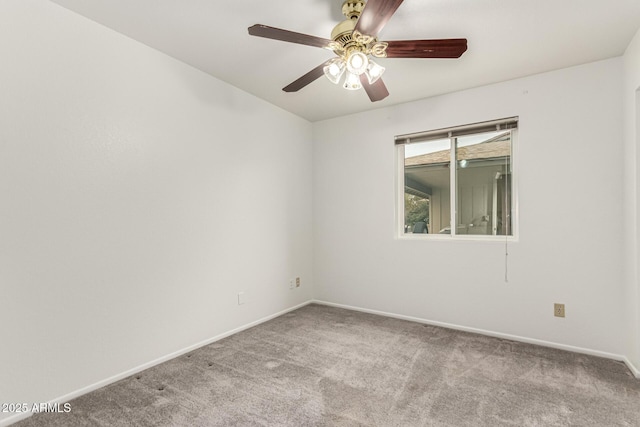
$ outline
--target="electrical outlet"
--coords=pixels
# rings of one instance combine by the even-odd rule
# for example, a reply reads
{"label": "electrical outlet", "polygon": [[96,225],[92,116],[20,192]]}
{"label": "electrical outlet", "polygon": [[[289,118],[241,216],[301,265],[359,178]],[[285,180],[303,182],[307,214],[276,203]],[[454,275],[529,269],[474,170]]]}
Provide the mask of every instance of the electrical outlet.
{"label": "electrical outlet", "polygon": [[296,287],[300,287],[301,283],[300,277],[296,277],[295,281],[295,285]]}
{"label": "electrical outlet", "polygon": [[294,289],[295,287],[295,279],[290,279],[289,282],[289,289]]}
{"label": "electrical outlet", "polygon": [[556,303],[554,305],[554,316],[564,318],[565,316],[565,306],[564,304]]}
{"label": "electrical outlet", "polygon": [[246,300],[245,292],[239,292],[238,295],[238,305],[242,305],[245,304]]}

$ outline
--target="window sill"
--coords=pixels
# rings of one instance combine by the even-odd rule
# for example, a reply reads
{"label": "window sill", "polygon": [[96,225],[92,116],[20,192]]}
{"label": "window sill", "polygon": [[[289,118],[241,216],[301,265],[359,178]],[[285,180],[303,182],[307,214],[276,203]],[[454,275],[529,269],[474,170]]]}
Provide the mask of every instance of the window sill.
{"label": "window sill", "polygon": [[470,241],[487,242],[500,243],[504,244],[506,240],[508,243],[520,241],[517,236],[504,236],[482,235],[458,235],[452,236],[448,234],[426,234],[428,233],[420,234],[404,233],[396,236],[398,240],[405,240],[409,241],[413,240],[418,241],[450,241],[454,242],[459,241]]}

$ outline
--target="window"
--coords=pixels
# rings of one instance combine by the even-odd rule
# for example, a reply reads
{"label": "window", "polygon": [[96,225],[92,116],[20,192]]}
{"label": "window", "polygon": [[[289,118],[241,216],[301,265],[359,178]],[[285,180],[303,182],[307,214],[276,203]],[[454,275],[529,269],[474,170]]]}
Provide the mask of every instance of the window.
{"label": "window", "polygon": [[399,167],[399,234],[403,236],[436,234],[471,238],[497,236],[515,236],[515,205],[513,161],[513,151],[517,128],[517,117],[395,137],[398,149]]}

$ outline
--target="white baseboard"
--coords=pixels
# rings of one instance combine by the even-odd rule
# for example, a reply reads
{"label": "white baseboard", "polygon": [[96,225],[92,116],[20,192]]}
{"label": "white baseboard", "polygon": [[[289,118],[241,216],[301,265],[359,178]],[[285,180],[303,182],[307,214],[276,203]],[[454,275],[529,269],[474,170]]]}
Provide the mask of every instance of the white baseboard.
{"label": "white baseboard", "polygon": [[[98,382],[54,399],[46,403],[51,404],[61,404],[130,376],[147,369],[192,351],[265,322],[287,313],[305,306],[313,302],[311,299],[307,301],[297,305],[231,330],[190,346],[141,365]],[[0,427],[5,427],[31,416],[31,412],[23,412],[0,420]]]}
{"label": "white baseboard", "polygon": [[622,360],[634,375],[636,378],[640,379],[640,371],[627,357],[623,357],[623,360]]}
{"label": "white baseboard", "polygon": [[403,315],[353,306],[328,302],[320,300],[313,300],[312,303],[340,308],[384,316],[404,320],[468,332],[505,339],[548,347],[601,357],[623,362],[630,370],[636,378],[640,379],[640,371],[631,362],[626,356],[585,348],[568,345],[514,335],[501,333],[492,331],[425,319],[416,317]]}
{"label": "white baseboard", "polygon": [[[636,378],[640,379],[640,370],[630,362],[626,356],[619,355],[590,349],[502,333],[420,318],[364,308],[318,300],[310,300],[252,322],[164,356],[88,386],[52,400],[48,404],[61,404],[152,367],[247,329],[312,303],[362,312],[437,326],[500,338],[564,350],[601,357],[624,362]],[[29,417],[31,413],[27,412],[17,414],[0,420],[0,427],[5,427]]]}

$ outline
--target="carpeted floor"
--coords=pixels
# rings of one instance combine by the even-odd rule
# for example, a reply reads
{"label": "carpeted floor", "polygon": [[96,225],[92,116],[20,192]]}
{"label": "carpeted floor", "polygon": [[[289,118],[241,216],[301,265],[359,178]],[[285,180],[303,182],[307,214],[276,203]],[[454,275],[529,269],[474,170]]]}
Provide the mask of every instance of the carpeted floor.
{"label": "carpeted floor", "polygon": [[622,363],[605,359],[319,305],[310,305],[222,340],[71,401],[71,413],[41,413],[21,422],[17,426],[411,426],[640,426],[640,384]]}

